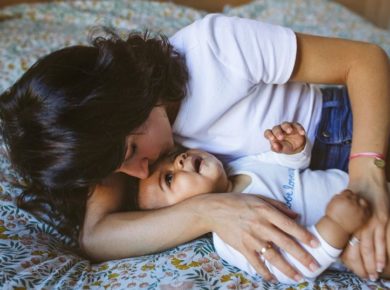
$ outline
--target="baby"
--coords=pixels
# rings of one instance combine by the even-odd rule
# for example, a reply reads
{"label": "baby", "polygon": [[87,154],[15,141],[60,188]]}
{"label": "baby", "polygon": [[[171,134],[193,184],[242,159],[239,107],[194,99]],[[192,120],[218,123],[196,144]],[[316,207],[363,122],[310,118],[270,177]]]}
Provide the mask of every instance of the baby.
{"label": "baby", "polygon": [[[323,171],[301,170],[307,167],[310,161],[310,144],[306,138],[304,129],[298,123],[285,123],[265,132],[265,136],[270,142],[273,151],[253,156],[247,156],[228,162],[225,169],[221,161],[213,155],[201,150],[193,149],[188,150],[178,149],[162,159],[152,168],[150,177],[139,182],[138,206],[142,209],[154,209],[168,206],[199,194],[221,192],[241,192],[259,194],[284,202],[291,209],[300,214],[300,223],[306,226],[321,241],[321,247],[313,248],[302,245],[319,263],[320,268],[313,272],[307,269],[288,253],[281,251],[285,258],[300,271],[305,279],[313,279],[335,262],[352,235],[369,218],[370,212],[367,202],[362,198],[348,190],[344,190],[348,183],[348,175],[340,170],[334,169]],[[222,241],[214,232],[213,240],[216,251],[225,261],[255,276],[256,272],[243,255]],[[297,282],[286,276],[275,267],[267,262],[267,251],[274,248],[269,244],[260,251],[261,257],[275,277],[281,282],[291,284]]]}

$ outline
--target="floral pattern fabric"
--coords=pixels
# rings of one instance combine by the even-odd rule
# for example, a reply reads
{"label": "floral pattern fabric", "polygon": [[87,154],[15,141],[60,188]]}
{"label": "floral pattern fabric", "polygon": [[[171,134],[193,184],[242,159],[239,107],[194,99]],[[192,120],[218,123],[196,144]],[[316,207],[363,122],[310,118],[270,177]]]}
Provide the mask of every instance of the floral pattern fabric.
{"label": "floral pattern fabric", "polygon": [[[253,277],[226,263],[215,253],[210,235],[206,235],[191,242],[157,254],[111,261],[94,264],[83,257],[77,247],[76,242],[27,212],[17,208],[15,200],[20,193],[22,183],[19,176],[11,167],[2,140],[0,141],[0,289],[386,289],[385,281],[372,282],[363,280],[348,272],[327,271],[314,282],[307,282],[292,286],[265,282],[259,276]],[[21,5],[0,9],[0,92],[5,90],[31,65],[40,57],[53,50],[69,45],[86,43],[89,29],[98,25],[114,26],[124,33],[134,29],[140,30],[147,28],[153,32],[162,32],[169,36],[182,27],[204,16],[206,12],[168,3],[134,0],[92,1],[59,1],[47,4]],[[258,0],[246,5],[235,8],[225,7],[224,14],[248,17],[289,26],[298,31],[360,39],[377,43],[383,47],[390,55],[390,41],[389,32],[375,28],[370,24],[336,4],[326,0]],[[334,21],[339,17],[343,22]]]}

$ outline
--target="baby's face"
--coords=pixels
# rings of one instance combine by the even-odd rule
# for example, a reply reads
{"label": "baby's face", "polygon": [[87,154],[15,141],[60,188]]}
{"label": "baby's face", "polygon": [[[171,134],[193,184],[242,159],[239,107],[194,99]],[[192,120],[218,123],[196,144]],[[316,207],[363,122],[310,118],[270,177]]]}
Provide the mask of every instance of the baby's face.
{"label": "baby's face", "polygon": [[214,156],[204,151],[192,149],[182,153],[166,157],[153,167],[148,178],[140,180],[138,198],[138,204],[141,209],[154,209],[169,206],[177,203],[193,196],[205,193],[220,192],[226,191],[228,187],[228,180],[222,163]]}

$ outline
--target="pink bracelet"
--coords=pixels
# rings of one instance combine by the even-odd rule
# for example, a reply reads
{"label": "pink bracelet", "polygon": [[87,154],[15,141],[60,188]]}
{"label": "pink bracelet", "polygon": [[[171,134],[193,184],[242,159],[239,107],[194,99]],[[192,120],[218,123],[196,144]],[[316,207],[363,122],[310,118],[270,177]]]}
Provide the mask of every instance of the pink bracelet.
{"label": "pink bracelet", "polygon": [[382,168],[384,168],[386,164],[384,159],[384,155],[379,153],[371,152],[360,152],[362,153],[358,153],[352,154],[350,155],[349,160],[360,157],[370,157],[374,158],[374,163],[377,167]]}

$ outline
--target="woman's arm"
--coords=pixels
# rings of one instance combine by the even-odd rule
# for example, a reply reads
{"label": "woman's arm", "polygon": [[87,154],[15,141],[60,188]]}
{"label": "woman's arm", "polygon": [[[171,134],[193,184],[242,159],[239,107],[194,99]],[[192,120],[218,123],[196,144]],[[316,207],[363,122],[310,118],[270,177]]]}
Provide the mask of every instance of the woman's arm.
{"label": "woman's arm", "polygon": [[[105,184],[98,187],[88,201],[85,220],[80,236],[80,244],[85,253],[94,260],[107,260],[147,254],[163,250],[193,239],[209,232],[215,232],[228,243],[243,254],[263,277],[269,281],[272,277],[268,270],[260,260],[256,251],[262,248],[266,242],[270,241],[294,255],[303,264],[308,267],[316,262],[299,245],[287,235],[292,235],[309,246],[312,242],[313,236],[295,223],[290,217],[296,217],[296,214],[290,211],[281,202],[261,198],[251,195],[229,193],[223,194],[205,194],[184,201],[171,207],[158,210],[139,212],[118,212],[124,203],[123,192],[124,187],[122,177],[116,175]],[[268,260],[292,279],[299,273],[291,266],[276,252]]]}
{"label": "woman's arm", "polygon": [[188,241],[208,232],[202,217],[198,215],[198,210],[195,208],[188,209],[181,205],[174,208],[167,208],[159,210],[149,211],[133,211],[135,212],[124,211],[124,203],[128,202],[125,196],[125,176],[113,175],[104,184],[97,187],[87,202],[86,214],[82,230],[80,234],[80,244],[84,252],[91,258],[95,260],[108,260],[148,254],[166,249]]}
{"label": "woman's arm", "polygon": [[[353,132],[352,153],[369,152],[387,153],[390,128],[390,74],[388,57],[382,49],[375,45],[367,43],[297,34],[298,48],[298,54],[296,66],[291,80],[314,83],[330,83],[347,85],[353,112]],[[355,158],[349,165],[350,189],[360,194],[370,201],[373,207],[373,216],[363,230],[360,251],[362,259],[359,263],[349,263],[353,256],[344,257],[344,260],[351,269],[360,276],[365,277],[369,274],[376,276],[376,268],[382,268],[385,264],[385,226],[389,218],[389,194],[386,184],[385,171],[375,166],[371,158]]]}

